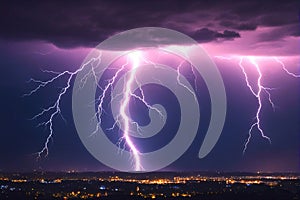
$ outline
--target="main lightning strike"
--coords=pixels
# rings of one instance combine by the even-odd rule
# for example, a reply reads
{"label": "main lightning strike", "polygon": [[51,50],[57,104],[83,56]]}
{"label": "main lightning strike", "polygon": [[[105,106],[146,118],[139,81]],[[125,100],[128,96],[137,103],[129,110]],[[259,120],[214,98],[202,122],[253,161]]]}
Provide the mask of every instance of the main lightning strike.
{"label": "main lightning strike", "polygon": [[135,146],[132,141],[129,135],[129,129],[130,117],[128,116],[127,115],[125,111],[129,104],[130,99],[132,91],[131,90],[132,83],[134,82],[137,69],[140,65],[139,60],[139,52],[134,52],[129,55],[133,63],[132,64],[132,68],[130,72],[130,76],[125,85],[125,91],[123,99],[120,108],[120,116],[121,116],[124,123],[124,129],[123,138],[124,136],[126,142],[131,150],[132,151],[135,162],[135,170],[140,172],[141,168],[140,158],[139,155],[140,153]]}
{"label": "main lightning strike", "polygon": [[[91,64],[92,66],[91,70],[85,75],[81,81],[84,85],[89,75],[94,76],[97,86],[101,89],[97,82],[97,79],[95,69],[101,61],[101,54],[97,57],[92,59],[82,66],[77,70],[73,72],[67,71],[60,72],[48,71],[43,71],[57,75],[47,81],[43,81],[32,79],[28,82],[38,83],[37,87],[36,87],[28,93],[27,93],[22,96],[30,96],[34,94],[43,88],[47,86],[63,76],[68,76],[66,86],[59,92],[58,97],[54,104],[44,109],[39,113],[32,117],[32,120],[39,118],[48,113],[50,113],[50,119],[37,125],[39,126],[43,125],[49,128],[49,133],[44,144],[43,148],[37,154],[39,159],[43,153],[47,157],[49,152],[48,146],[50,141],[54,134],[53,123],[54,118],[58,115],[62,116],[60,106],[62,98],[66,93],[71,86],[71,82],[74,76],[83,70],[87,65]],[[133,154],[135,162],[135,170],[139,172],[142,168],[140,163],[139,152],[131,140],[129,134],[129,127],[130,119],[125,112],[126,108],[129,104],[130,97],[132,96],[131,86],[135,78],[136,69],[138,68],[139,64],[139,52],[134,52],[129,54],[129,56],[133,62],[130,77],[126,84],[124,96],[122,103],[120,107],[120,115],[124,123],[124,130],[123,137],[126,143],[129,147]],[[96,114],[99,115],[99,122],[95,130],[92,134],[96,133],[100,127],[101,123],[101,117],[103,110],[102,108],[105,96],[110,88],[112,88],[118,76],[125,68],[128,64],[128,60],[125,64],[120,67],[102,91],[102,95],[98,98],[99,102],[98,108]],[[141,97],[134,95],[145,103],[144,94],[142,99]],[[152,108],[149,104],[146,104],[148,108]],[[96,67],[92,64],[96,62]],[[153,108],[154,109],[161,113],[158,109]]]}
{"label": "main lightning strike", "polygon": [[[123,97],[118,116],[112,128],[113,129],[117,123],[123,131],[123,137],[120,139],[125,139],[125,142],[131,151],[135,162],[134,167],[135,171],[141,171],[143,168],[140,162],[140,152],[135,146],[129,135],[130,131],[130,124],[137,126],[137,130],[140,130],[137,122],[132,121],[125,111],[129,104],[130,98],[133,97],[143,102],[148,109],[154,110],[160,114],[160,116],[164,117],[161,111],[147,103],[141,86],[136,78],[136,73],[137,69],[140,65],[140,61],[141,61],[155,65],[156,64],[143,58],[141,52],[138,51],[128,52],[127,60],[115,73],[112,78],[108,80],[108,84],[106,84],[104,88],[99,87],[96,69],[101,62],[101,58],[102,54],[100,53],[98,57],[93,58],[84,64],[77,70],[73,72],[68,71],[58,72],[45,70],[42,72],[54,74],[54,77],[46,81],[31,79],[28,81],[38,84],[33,90],[23,95],[24,97],[33,95],[43,88],[51,84],[55,81],[67,75],[67,84],[61,89],[55,102],[48,107],[44,109],[30,119],[34,120],[48,114],[50,115],[49,120],[39,123],[38,126],[44,126],[48,127],[49,133],[42,149],[37,154],[38,160],[43,155],[47,158],[49,151],[49,143],[52,138],[54,133],[53,122],[56,116],[59,115],[64,119],[62,115],[60,106],[63,97],[70,88],[72,79],[80,72],[84,70],[89,64],[93,67],[85,74],[81,80],[81,84],[79,90],[83,88],[87,80],[92,75],[98,88],[102,90],[102,93],[94,103],[98,103],[97,109],[94,118],[99,120],[95,129],[91,134],[91,136],[97,132],[101,126],[101,116],[103,112],[103,106],[104,100],[109,91],[112,90],[114,85],[119,77],[120,73],[123,72],[131,63],[131,67],[129,71],[129,78],[124,85],[125,85],[123,92]],[[134,81],[139,85],[139,89],[141,92],[141,96],[134,94],[131,87]]]}

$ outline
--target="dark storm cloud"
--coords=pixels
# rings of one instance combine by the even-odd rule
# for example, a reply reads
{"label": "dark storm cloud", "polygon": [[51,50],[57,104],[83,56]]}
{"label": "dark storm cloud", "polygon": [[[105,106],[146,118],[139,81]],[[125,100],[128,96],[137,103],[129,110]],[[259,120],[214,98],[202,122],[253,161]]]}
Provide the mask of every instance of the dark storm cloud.
{"label": "dark storm cloud", "polygon": [[300,36],[300,23],[298,24],[292,25],[288,27],[287,26],[287,30],[289,34],[289,35],[293,36],[298,37]]}
{"label": "dark storm cloud", "polygon": [[283,39],[282,38],[287,35],[291,36],[298,37],[300,36],[300,24],[292,24],[294,25],[281,26],[276,28],[271,31],[269,31],[259,35],[258,40],[258,41],[265,42],[270,41]]}
{"label": "dark storm cloud", "polygon": [[223,33],[211,30],[207,28],[203,28],[197,31],[192,35],[191,36],[196,40],[200,42],[207,42],[215,40],[219,38],[226,39],[230,39],[239,38],[240,36],[240,34],[234,31],[225,30]]}
{"label": "dark storm cloud", "polygon": [[234,31],[225,30],[223,33],[217,33],[216,36],[218,38],[227,38],[229,39],[236,38],[240,37],[240,34]]}
{"label": "dark storm cloud", "polygon": [[[168,0],[164,1],[132,1],[120,1],[56,1],[2,1],[0,4],[0,24],[1,28],[0,37],[4,39],[23,40],[38,40],[47,41],[61,47],[90,46],[94,46],[114,34],[126,30],[139,27],[152,26],[156,26],[174,29],[195,37],[196,40],[205,42],[221,39],[232,39],[240,37],[239,31],[249,30],[253,31],[260,26],[282,26],[298,24],[298,11],[299,5],[298,1],[248,1],[244,0],[240,1],[206,1],[193,0],[186,2],[177,0],[173,1]],[[292,26],[296,29],[290,31],[290,35],[298,36],[296,26]]]}
{"label": "dark storm cloud", "polygon": [[228,20],[223,20],[225,21],[220,21],[219,25],[233,29],[238,30],[256,30],[257,26],[257,24],[255,23],[241,23]]}

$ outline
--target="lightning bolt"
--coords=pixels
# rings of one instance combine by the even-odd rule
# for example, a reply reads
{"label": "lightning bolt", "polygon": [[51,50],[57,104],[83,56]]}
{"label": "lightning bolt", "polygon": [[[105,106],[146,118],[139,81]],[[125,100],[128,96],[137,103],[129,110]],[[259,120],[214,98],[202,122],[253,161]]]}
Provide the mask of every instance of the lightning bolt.
{"label": "lightning bolt", "polygon": [[295,74],[289,71],[286,67],[284,63],[276,57],[273,57],[274,60],[282,66],[282,68],[287,74],[296,78],[300,78],[300,75]]}
{"label": "lightning bolt", "polygon": [[[214,56],[217,58],[223,60],[232,60],[236,58],[239,60],[238,64],[244,76],[245,81],[247,86],[252,94],[257,99],[258,107],[256,111],[255,118],[254,122],[251,125],[248,132],[248,136],[244,145],[243,152],[244,155],[247,149],[247,148],[252,136],[252,134],[255,128],[257,129],[261,136],[263,138],[267,140],[271,143],[271,139],[264,133],[261,122],[261,112],[263,104],[263,97],[262,92],[266,93],[268,97],[268,101],[271,105],[274,111],[275,111],[275,105],[271,98],[271,93],[269,92],[275,89],[273,88],[267,87],[263,85],[262,81],[263,75],[259,65],[256,60],[255,57],[251,56]],[[255,85],[257,89],[256,92],[254,86],[251,85],[249,81],[249,76],[246,71],[245,67],[243,64],[244,59],[248,59],[258,74],[256,85]],[[274,60],[281,65],[282,68],[287,74],[296,78],[299,78],[300,76],[289,71],[286,67],[284,63],[276,57],[273,57]]]}
{"label": "lightning bolt", "polygon": [[[97,75],[95,69],[101,61],[101,54],[97,57],[92,59],[85,64],[77,70],[73,72],[68,71],[58,72],[45,70],[44,72],[55,74],[55,76],[47,81],[43,81],[32,79],[29,80],[29,82],[39,83],[35,88],[28,93],[27,93],[22,96],[30,96],[62,77],[68,76],[66,85],[60,91],[56,100],[52,105],[48,107],[43,109],[42,111],[31,118],[33,120],[43,116],[50,113],[50,116],[48,120],[40,123],[37,125],[39,126],[43,125],[49,128],[49,133],[44,144],[43,148],[37,153],[38,157],[37,158],[41,158],[41,155],[45,154],[45,157],[48,156],[49,150],[49,143],[54,133],[53,124],[54,118],[58,115],[62,115],[60,105],[61,107],[61,101],[63,97],[71,86],[71,82],[74,76],[83,70],[87,65],[91,64],[92,66],[91,70],[85,75],[81,81],[83,86],[87,80],[90,75],[94,76],[96,82],[98,87],[101,88],[97,82]],[[133,154],[135,162],[135,170],[140,172],[141,168],[139,152],[135,146],[130,138],[129,133],[129,127],[130,119],[125,112],[126,108],[129,104],[130,97],[133,95],[131,90],[131,86],[135,78],[136,69],[138,68],[139,64],[139,56],[137,52],[129,54],[133,62],[132,67],[129,79],[126,84],[124,96],[122,103],[120,107],[120,115],[124,123],[124,137],[127,144],[131,150]],[[99,103],[97,113],[100,116],[102,115],[103,109],[102,110],[104,100],[107,93],[110,88],[112,88],[119,75],[125,68],[128,64],[128,60],[125,64],[120,67],[114,75],[108,82],[104,89],[102,89],[102,94],[98,99]],[[101,123],[101,116],[99,118],[99,122],[95,130],[92,134],[96,133],[100,127]],[[142,102],[146,103],[143,94],[143,98],[139,98]],[[147,106],[152,108],[148,103]]]}
{"label": "lightning bolt", "polygon": [[[195,101],[197,102],[197,97],[195,93],[188,87],[181,82],[180,77],[183,76],[180,72],[180,68],[181,69],[184,62],[183,60],[178,66],[177,69],[177,83],[181,86],[183,87],[190,92],[193,96]],[[195,80],[194,85],[195,89],[197,89],[196,80],[196,76],[192,66],[191,65],[192,72],[194,76],[194,82]]]}
{"label": "lightning bolt", "polygon": [[[101,117],[104,111],[103,106],[105,97],[112,91],[115,84],[122,72],[128,69],[127,67],[130,65],[129,72],[124,83],[123,94],[117,118],[111,129],[113,129],[117,124],[123,132],[122,141],[124,138],[126,144],[130,150],[132,154],[134,162],[134,171],[142,171],[143,169],[140,156],[142,155],[132,140],[130,134],[130,125],[136,126],[138,132],[140,130],[138,123],[132,120],[126,113],[131,97],[135,98],[141,101],[149,109],[154,110],[164,117],[160,110],[152,106],[145,100],[145,96],[141,85],[135,75],[143,62],[154,66],[155,67],[159,67],[157,64],[145,58],[141,51],[132,51],[127,54],[127,59],[125,63],[119,67],[112,77],[102,89],[98,82],[98,73],[96,69],[101,62],[102,53],[83,64],[80,68],[73,72],[69,71],[57,72],[55,71],[43,70],[43,72],[53,75],[53,77],[45,81],[37,80],[32,78],[27,82],[37,84],[35,88],[23,95],[24,97],[33,95],[42,89],[53,83],[59,79],[66,77],[67,79],[65,84],[58,93],[58,95],[54,103],[53,103],[31,118],[33,121],[46,115],[49,116],[46,121],[41,122],[36,126],[43,126],[47,127],[49,132],[42,148],[37,154],[38,160],[43,155],[47,158],[49,151],[49,145],[54,133],[54,120],[58,115],[64,120],[61,110],[61,103],[62,99],[68,90],[70,89],[72,80],[78,73],[83,71],[89,64],[93,67],[85,74],[81,80],[81,85],[79,89],[82,89],[89,77],[93,77],[95,82],[102,93],[96,100],[98,104],[96,113],[94,118],[98,118],[97,126],[91,135],[96,134],[101,126]],[[244,77],[246,85],[251,93],[257,100],[257,107],[253,122],[248,131],[248,136],[245,142],[243,150],[243,154],[245,154],[252,137],[254,130],[258,131],[261,137],[267,140],[271,143],[271,139],[264,132],[261,119],[264,94],[267,95],[267,100],[268,100],[275,112],[275,105],[271,97],[271,92],[274,88],[264,86],[262,81],[263,75],[260,67],[254,56],[232,56],[234,57],[214,56],[220,59],[230,60],[238,58],[238,64]],[[244,65],[245,58],[249,61],[257,73],[258,75],[255,85],[251,84],[249,80],[249,76]],[[181,70],[184,62],[181,62],[177,67],[177,83],[192,93],[196,102],[197,98],[194,92],[181,82]],[[296,78],[300,78],[300,75],[290,72],[282,61],[277,57],[272,57],[272,59],[280,65],[285,73]],[[140,96],[133,93],[133,84],[136,83],[140,91]],[[192,72],[194,75],[195,81],[194,85],[196,90],[196,76],[191,65]]]}
{"label": "lightning bolt", "polygon": [[246,152],[247,148],[248,145],[252,136],[252,132],[255,127],[256,127],[262,137],[266,139],[271,143],[271,139],[267,136],[265,135],[263,130],[261,126],[261,122],[260,118],[262,106],[262,91],[265,91],[269,96],[269,101],[273,107],[274,103],[271,101],[270,94],[267,90],[271,88],[268,88],[263,86],[261,81],[262,77],[262,74],[258,64],[257,63],[253,57],[248,57],[248,58],[253,65],[257,71],[259,76],[257,80],[257,86],[258,90],[255,92],[253,87],[250,85],[248,76],[243,65],[242,66],[243,58],[242,56],[240,59],[239,65],[242,70],[243,74],[244,74],[246,83],[248,87],[251,92],[256,98],[258,103],[258,108],[255,117],[255,121],[251,126],[248,133],[248,137],[244,146],[243,153],[243,154]]}
{"label": "lightning bolt", "polygon": [[41,158],[41,154],[45,154],[45,157],[48,156],[49,150],[49,143],[54,134],[53,123],[54,118],[58,115],[59,115],[64,119],[62,115],[60,107],[62,98],[70,88],[73,77],[83,70],[88,64],[101,60],[101,54],[99,54],[99,56],[92,59],[86,63],[81,66],[80,68],[73,72],[67,71],[60,72],[50,71],[43,71],[46,72],[51,73],[55,75],[55,76],[47,81],[43,81],[32,79],[31,78],[29,82],[39,83],[38,84],[35,88],[28,93],[27,93],[22,96],[30,96],[36,93],[41,89],[49,85],[60,78],[67,76],[67,80],[66,84],[60,91],[56,100],[53,104],[48,107],[43,109],[42,111],[31,118],[33,120],[43,116],[47,114],[51,114],[48,120],[40,123],[37,125],[40,126],[44,125],[44,126],[49,128],[49,133],[47,137],[43,147],[42,148],[38,153],[37,151],[37,159]]}
{"label": "lightning bolt", "polygon": [[[103,90],[102,88],[102,95],[99,96],[98,100],[99,104],[97,108],[97,112],[95,114],[94,119],[96,119],[98,115],[99,117],[99,121],[97,124],[96,128],[91,135],[91,136],[97,133],[97,132],[101,126],[101,122],[102,124],[101,118],[103,111],[103,103],[106,96],[108,92],[108,90],[113,88],[113,86],[117,79],[119,75],[125,68],[128,64],[128,59],[127,62],[120,67],[114,75],[108,82],[108,83]],[[109,129],[113,129],[118,122],[118,120],[116,120],[116,121],[112,128]],[[96,83],[98,82],[96,77],[95,81]],[[98,88],[101,88],[99,85]],[[95,78],[96,76],[95,74]]]}
{"label": "lightning bolt", "polygon": [[[161,66],[154,62],[144,56],[141,51],[131,51],[126,53],[126,62],[117,69],[111,78],[107,80],[107,84],[102,88],[99,83],[97,67],[101,64],[101,52],[95,57],[83,64],[80,68],[73,72],[69,71],[57,72],[56,71],[42,70],[46,73],[49,73],[54,76],[48,80],[44,81],[34,79],[30,79],[29,82],[37,85],[34,89],[23,95],[24,97],[33,95],[56,81],[65,77],[67,78],[66,83],[59,92],[57,97],[54,103],[44,109],[33,117],[32,120],[36,120],[44,116],[48,116],[46,121],[41,122],[36,126],[45,126],[49,132],[42,148],[37,154],[36,152],[38,160],[42,155],[47,157],[49,152],[49,144],[54,134],[54,121],[57,116],[61,116],[63,120],[64,120],[61,110],[61,102],[66,93],[71,87],[73,78],[79,73],[86,69],[88,66],[92,66],[82,78],[80,81],[80,85],[78,89],[82,89],[86,83],[89,77],[93,78],[96,85],[102,92],[97,99],[93,103],[97,104],[96,112],[93,118],[98,120],[97,124],[91,135],[96,134],[101,127],[102,120],[101,117],[104,111],[103,106],[105,98],[109,95],[119,78],[125,70],[129,70],[124,80],[123,93],[117,95],[123,95],[120,103],[119,114],[116,118],[115,122],[112,127],[107,130],[112,130],[117,124],[122,132],[122,138],[118,141],[125,140],[124,149],[126,144],[131,151],[134,163],[133,166],[135,171],[142,171],[143,169],[140,156],[142,155],[131,138],[130,133],[130,125],[136,126],[138,132],[140,129],[138,123],[132,120],[126,112],[129,106],[130,99],[133,97],[139,100],[149,109],[155,110],[163,118],[165,117],[161,111],[155,107],[152,106],[146,101],[143,89],[136,76],[138,70],[143,62],[154,66],[156,68]],[[180,81],[182,75],[180,70],[184,62],[181,62],[177,67],[177,83],[192,93],[196,101],[197,99],[196,94]],[[137,84],[140,91],[140,96],[133,93],[133,83]],[[111,97],[111,102],[116,97]],[[195,78],[196,79],[196,76],[193,71]],[[195,81],[195,88],[196,86],[196,80]]]}
{"label": "lightning bolt", "polygon": [[129,124],[131,120],[129,116],[128,117],[125,111],[129,104],[129,101],[132,93],[131,89],[132,83],[133,83],[135,79],[136,71],[140,64],[139,61],[139,52],[134,52],[130,54],[130,55],[132,62],[132,67],[130,75],[125,86],[125,91],[123,99],[120,108],[120,115],[122,118],[124,122],[124,129],[123,138],[124,136],[126,142],[131,150],[132,151],[135,162],[135,170],[140,172],[141,168],[140,158],[139,155],[140,153],[137,148],[136,148],[129,135]]}

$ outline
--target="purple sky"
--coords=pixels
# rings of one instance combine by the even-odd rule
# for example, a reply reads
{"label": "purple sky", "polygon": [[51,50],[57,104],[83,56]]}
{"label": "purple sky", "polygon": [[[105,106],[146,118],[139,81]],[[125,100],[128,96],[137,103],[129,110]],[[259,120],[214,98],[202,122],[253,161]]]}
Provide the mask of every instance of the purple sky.
{"label": "purple sky", "polygon": [[[6,106],[1,114],[1,120],[4,124],[0,134],[0,170],[29,170],[38,168],[54,170],[79,169],[95,170],[105,168],[92,158],[84,148],[75,133],[74,125],[69,125],[69,129],[59,124],[58,132],[50,151],[50,157],[40,163],[35,163],[30,154],[39,150],[45,138],[46,133],[34,127],[35,123],[26,120],[38,112],[40,108],[54,100],[49,94],[56,94],[51,89],[32,99],[21,99],[20,96],[31,88],[26,82],[31,77],[44,79],[48,78],[41,73],[40,69],[57,70],[76,70],[90,50],[101,42],[114,34],[134,28],[151,26],[169,28],[186,34],[200,43],[216,63],[223,77],[228,96],[229,120],[225,125],[225,131],[211,156],[196,162],[194,166],[187,166],[195,157],[198,147],[192,147],[186,155],[167,169],[250,171],[299,171],[299,117],[300,111],[299,80],[287,75],[273,57],[276,56],[282,60],[290,71],[299,74],[300,45],[299,0],[277,1],[241,0],[207,1],[201,0],[181,1],[177,0],[155,1],[137,1],[131,0],[126,3],[118,1],[39,1],[0,1],[0,66],[4,70],[1,74],[0,91],[8,95],[3,101]],[[277,106],[275,114],[266,102],[264,109],[264,120],[265,128],[274,143],[270,146],[256,134],[245,156],[240,155],[257,105],[255,100],[246,86],[238,64],[240,56],[254,56],[264,75],[263,80],[266,85],[277,89],[271,93]],[[245,62],[251,75],[255,78],[257,73],[246,60]],[[233,60],[220,60],[214,56],[232,56]],[[16,140],[19,146],[17,150],[9,144]],[[70,154],[77,151],[80,162]],[[66,108],[67,115],[72,123],[71,112]],[[72,135],[69,143],[66,135]],[[227,164],[226,157],[231,157]],[[16,122],[21,125],[15,127]],[[241,116],[240,110],[244,111]]]}

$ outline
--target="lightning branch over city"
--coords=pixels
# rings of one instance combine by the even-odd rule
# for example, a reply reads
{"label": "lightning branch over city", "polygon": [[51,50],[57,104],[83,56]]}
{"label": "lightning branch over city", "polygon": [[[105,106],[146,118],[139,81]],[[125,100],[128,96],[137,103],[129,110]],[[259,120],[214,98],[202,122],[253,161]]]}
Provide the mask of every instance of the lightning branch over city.
{"label": "lightning branch over city", "polygon": [[[257,60],[255,56],[214,56],[218,59],[232,61],[236,61],[241,70],[244,77],[245,82],[250,91],[257,101],[257,107],[254,118],[254,122],[250,126],[248,132],[248,136],[244,145],[243,154],[245,154],[252,137],[253,131],[257,130],[261,136],[261,137],[265,139],[271,144],[271,138],[265,134],[262,123],[262,108],[264,104],[264,97],[263,92],[268,96],[267,100],[275,112],[275,105],[272,99],[270,92],[276,88],[274,88],[265,86],[262,81],[263,77],[263,74],[261,70],[261,67]],[[255,85],[251,84],[249,80],[251,76],[247,72],[244,64],[244,60],[248,60],[251,64],[255,70],[258,75]],[[290,76],[295,78],[299,78],[300,76],[288,70],[283,62],[276,56],[268,58],[280,64],[284,72]]]}

